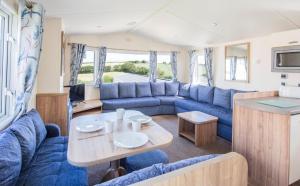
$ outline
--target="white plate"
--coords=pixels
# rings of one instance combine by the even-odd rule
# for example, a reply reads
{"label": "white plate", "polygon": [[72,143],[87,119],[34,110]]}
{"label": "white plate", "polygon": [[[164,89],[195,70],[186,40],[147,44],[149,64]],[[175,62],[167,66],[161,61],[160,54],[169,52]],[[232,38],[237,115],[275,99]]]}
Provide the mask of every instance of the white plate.
{"label": "white plate", "polygon": [[113,140],[114,144],[115,145],[119,147],[126,148],[135,148],[140,147],[144,145],[148,142],[149,139],[147,135],[143,133],[137,132],[121,132],[123,133],[118,133],[114,134]]}
{"label": "white plate", "polygon": [[90,132],[94,132],[100,130],[102,130],[104,127],[104,123],[100,121],[96,121],[97,120],[93,121],[89,121],[84,123],[78,123],[76,127],[77,131],[82,132],[88,133]]}
{"label": "white plate", "polygon": [[139,122],[143,124],[148,123],[152,121],[152,118],[148,116],[144,115],[133,115],[135,116],[131,116],[127,118],[131,121],[134,121]]}

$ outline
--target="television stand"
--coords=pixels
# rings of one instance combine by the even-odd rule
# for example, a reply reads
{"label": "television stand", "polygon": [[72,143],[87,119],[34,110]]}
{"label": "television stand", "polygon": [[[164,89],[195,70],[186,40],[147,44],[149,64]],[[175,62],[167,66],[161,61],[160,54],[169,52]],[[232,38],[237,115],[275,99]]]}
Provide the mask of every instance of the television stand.
{"label": "television stand", "polygon": [[73,107],[73,118],[83,115],[94,114],[103,112],[102,111],[102,103],[101,101],[97,99],[98,100],[87,100],[77,103],[75,107]]}

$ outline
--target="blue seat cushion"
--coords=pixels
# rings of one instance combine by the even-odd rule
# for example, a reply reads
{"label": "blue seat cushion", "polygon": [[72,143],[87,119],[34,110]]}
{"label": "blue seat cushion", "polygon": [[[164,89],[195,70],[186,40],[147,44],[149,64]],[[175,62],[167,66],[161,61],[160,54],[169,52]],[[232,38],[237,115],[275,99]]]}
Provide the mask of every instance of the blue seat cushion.
{"label": "blue seat cushion", "polygon": [[11,130],[4,130],[0,135],[0,185],[8,185],[6,186],[12,185],[16,185],[21,169],[22,157],[21,151],[21,147],[18,140]]}
{"label": "blue seat cushion", "polygon": [[28,166],[32,159],[35,153],[36,149],[36,135],[35,128],[33,122],[27,115],[23,115],[23,116],[11,124],[10,128],[19,141],[21,147],[22,157],[22,170],[26,168]]}
{"label": "blue seat cushion", "polygon": [[131,83],[132,82],[128,83],[119,83],[119,98],[135,98],[136,96],[136,87],[135,83]]}
{"label": "blue seat cushion", "polygon": [[179,90],[178,95],[182,97],[190,97],[190,84],[186,83],[180,83],[179,86]]}
{"label": "blue seat cushion", "polygon": [[218,122],[220,122],[226,125],[231,126],[232,126],[232,110],[223,108],[221,107],[206,103],[197,102],[193,100],[189,99],[176,99],[175,104],[175,106],[188,111],[198,111],[202,112],[218,117]]}
{"label": "blue seat cushion", "polygon": [[165,85],[166,96],[177,96],[178,94],[179,87],[179,83],[177,82],[166,82]]}
{"label": "blue seat cushion", "polygon": [[231,91],[229,88],[228,90],[222,89],[216,87],[214,90],[214,93],[213,104],[227,109],[231,109]]}
{"label": "blue seat cushion", "polygon": [[189,97],[194,100],[197,101],[198,99],[198,89],[199,85],[191,85],[190,88],[190,96]]}
{"label": "blue seat cushion", "polygon": [[214,94],[214,87],[204,86],[200,85],[198,88],[198,100],[199,102],[203,102],[213,104]]}
{"label": "blue seat cushion", "polygon": [[100,99],[102,100],[111,99],[115,99],[119,98],[119,90],[118,83],[104,83],[100,85]]}
{"label": "blue seat cushion", "polygon": [[114,110],[118,108],[130,108],[147,107],[158,106],[160,105],[160,101],[158,98],[150,97],[144,97],[142,98],[128,98],[118,99],[104,100],[102,101],[103,105],[103,109],[108,110]]}
{"label": "blue seat cushion", "polygon": [[157,96],[156,99],[157,97],[160,101],[160,104],[163,105],[175,105],[175,100],[178,98],[175,96]]}
{"label": "blue seat cushion", "polygon": [[151,97],[152,95],[151,91],[151,87],[150,82],[137,82],[136,85],[136,97]]}
{"label": "blue seat cushion", "polygon": [[82,168],[75,167],[69,164],[67,160],[67,149],[68,137],[55,137],[53,138],[47,138],[38,150],[34,157],[34,158],[27,170],[23,171],[18,181],[18,185],[28,185],[33,186],[44,185],[48,186],[53,185],[88,185],[87,173],[86,169]]}
{"label": "blue seat cushion", "polygon": [[217,132],[218,136],[220,136],[225,139],[229,141],[232,141],[232,127],[221,123],[220,122],[217,126]]}
{"label": "blue seat cushion", "polygon": [[121,166],[123,166],[126,170],[128,173],[145,168],[153,165],[159,163],[163,163],[165,164],[169,162],[168,157],[166,153],[160,150],[155,150],[153,151],[147,152],[135,155],[121,160]]}
{"label": "blue seat cushion", "polygon": [[165,84],[164,82],[152,83],[151,81],[151,86],[152,96],[165,96]]}
{"label": "blue seat cushion", "polygon": [[46,132],[45,124],[40,115],[35,109],[32,109],[30,112],[26,113],[28,117],[30,117],[32,120],[35,128],[36,134],[36,147],[38,148],[42,142],[43,142],[47,135],[47,130]]}

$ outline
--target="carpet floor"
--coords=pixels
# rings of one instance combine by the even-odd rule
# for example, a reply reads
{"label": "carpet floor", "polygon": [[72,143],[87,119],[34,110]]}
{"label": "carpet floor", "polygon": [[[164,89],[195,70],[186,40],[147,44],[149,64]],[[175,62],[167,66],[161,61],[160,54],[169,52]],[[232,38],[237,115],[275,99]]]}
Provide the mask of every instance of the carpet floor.
{"label": "carpet floor", "polygon": [[[202,155],[213,154],[223,154],[231,151],[231,143],[221,138],[217,138],[216,142],[213,144],[205,146],[200,148],[196,147],[193,143],[189,141],[184,138],[178,136],[178,131],[177,116],[166,115],[164,116],[154,116],[153,119],[155,121],[171,133],[172,133],[174,138],[172,144],[166,148],[162,149],[168,154],[170,162],[174,162],[180,160]],[[88,171],[89,181],[89,185],[94,185],[101,182],[101,180],[109,166],[109,162],[104,164],[102,164],[89,168]]]}

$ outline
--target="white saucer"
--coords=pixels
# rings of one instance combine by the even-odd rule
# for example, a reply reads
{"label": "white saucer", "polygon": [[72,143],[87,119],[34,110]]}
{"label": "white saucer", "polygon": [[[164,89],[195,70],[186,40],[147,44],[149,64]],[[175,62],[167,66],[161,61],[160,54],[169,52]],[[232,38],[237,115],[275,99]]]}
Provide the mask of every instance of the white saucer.
{"label": "white saucer", "polygon": [[100,121],[89,121],[91,122],[82,123],[78,123],[76,127],[76,129],[77,131],[86,133],[93,132],[100,130],[102,130],[104,127],[104,123]]}
{"label": "white saucer", "polygon": [[148,123],[152,121],[152,118],[148,116],[144,115],[133,115],[135,116],[131,116],[127,118],[131,121],[134,121],[139,122],[143,124]]}
{"label": "white saucer", "polygon": [[118,133],[114,134],[113,141],[115,146],[117,146],[123,148],[135,148],[140,147],[144,145],[148,142],[149,139],[147,135],[143,133],[137,132],[121,132],[123,133]]}

